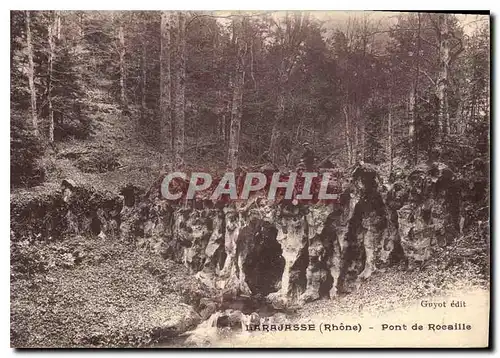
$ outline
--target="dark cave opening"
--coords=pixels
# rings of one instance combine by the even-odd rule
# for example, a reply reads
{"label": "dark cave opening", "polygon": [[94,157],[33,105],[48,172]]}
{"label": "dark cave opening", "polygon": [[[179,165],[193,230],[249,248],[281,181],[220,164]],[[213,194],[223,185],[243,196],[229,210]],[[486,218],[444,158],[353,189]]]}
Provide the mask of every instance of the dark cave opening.
{"label": "dark cave opening", "polygon": [[278,291],[285,265],[285,261],[282,255],[282,250],[281,246],[276,239],[277,235],[277,229],[271,224],[260,220],[256,220],[246,227],[241,232],[244,244],[243,249],[246,249],[247,254],[242,266],[248,286],[253,294],[267,295],[269,293]]}
{"label": "dark cave opening", "polygon": [[94,215],[92,218],[90,227],[93,234],[96,235],[100,234],[101,230],[101,222],[97,215]]}

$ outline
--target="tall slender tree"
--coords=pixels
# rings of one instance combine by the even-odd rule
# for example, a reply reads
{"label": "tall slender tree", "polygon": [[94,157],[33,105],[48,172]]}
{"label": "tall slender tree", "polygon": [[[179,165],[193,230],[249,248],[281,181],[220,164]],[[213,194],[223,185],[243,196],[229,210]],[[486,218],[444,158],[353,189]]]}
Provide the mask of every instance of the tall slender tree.
{"label": "tall slender tree", "polygon": [[55,38],[60,32],[58,29],[58,25],[60,25],[59,15],[56,13],[51,13],[51,19],[49,19],[47,31],[48,35],[48,42],[49,46],[48,61],[47,88],[48,116],[49,125],[48,134],[48,139],[50,143],[54,142],[54,114],[52,97],[53,77],[53,69],[55,53]]}
{"label": "tall slender tree", "polygon": [[35,72],[34,68],[33,51],[32,41],[31,24],[31,18],[30,11],[25,11],[26,35],[26,48],[28,60],[28,69],[27,73],[29,86],[30,97],[31,119],[32,125],[35,133],[38,133],[37,106],[37,101],[36,88],[34,82]]}
{"label": "tall slender tree", "polygon": [[120,22],[118,29],[119,51],[119,57],[120,79],[120,99],[123,112],[128,112],[128,103],[126,89],[126,70],[125,57],[126,53],[124,25]]}
{"label": "tall slender tree", "polygon": [[269,150],[269,156],[272,163],[277,163],[280,155],[280,142],[281,128],[284,124],[286,103],[289,89],[288,87],[290,75],[297,63],[301,46],[306,36],[309,23],[309,13],[297,12],[291,16],[287,11],[284,20],[284,31],[279,24],[277,34],[279,40],[280,48],[280,60],[278,70],[278,80],[277,103],[276,114],[272,129]]}
{"label": "tall slender tree", "polygon": [[235,72],[233,76],[233,93],[231,114],[230,133],[228,153],[228,166],[234,170],[238,164],[238,152],[239,146],[243,99],[243,89],[245,81],[245,61],[248,45],[244,37],[245,31],[245,25],[248,20],[244,17],[238,16],[234,16],[232,21],[233,21],[234,32],[236,37],[235,42],[237,49]]}
{"label": "tall slender tree", "polygon": [[175,109],[174,114],[174,127],[173,136],[174,140],[173,151],[173,158],[174,168],[178,169],[184,166],[185,132],[185,91],[186,57],[186,39],[185,35],[186,23],[186,14],[182,11],[178,11],[177,14],[176,34],[175,57],[175,71],[173,79],[174,97],[174,105]]}
{"label": "tall slender tree", "polygon": [[162,137],[166,144],[166,148],[171,154],[173,150],[173,127],[171,103],[171,88],[172,84],[171,77],[171,16],[169,12],[165,11],[161,12],[160,35],[160,47],[161,45],[160,56],[160,121]]}

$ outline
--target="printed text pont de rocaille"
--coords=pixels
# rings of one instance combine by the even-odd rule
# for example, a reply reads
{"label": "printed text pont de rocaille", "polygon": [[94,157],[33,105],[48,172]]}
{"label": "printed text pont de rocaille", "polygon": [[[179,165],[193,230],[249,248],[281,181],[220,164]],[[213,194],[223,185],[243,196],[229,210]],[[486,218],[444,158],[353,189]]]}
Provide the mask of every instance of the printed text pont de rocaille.
{"label": "printed text pont de rocaille", "polygon": [[[320,333],[333,332],[348,332],[359,333],[363,331],[363,326],[359,323],[351,323],[347,324],[341,323],[301,323],[303,324],[296,323],[294,324],[255,324],[245,325],[245,331],[275,332],[306,331],[319,331]],[[472,325],[464,322],[451,322],[449,323],[414,323],[410,324],[388,323],[384,323],[374,326],[369,326],[368,329],[373,330],[377,330],[390,332],[399,331],[431,331],[435,332],[442,331],[468,331],[472,330]]]}

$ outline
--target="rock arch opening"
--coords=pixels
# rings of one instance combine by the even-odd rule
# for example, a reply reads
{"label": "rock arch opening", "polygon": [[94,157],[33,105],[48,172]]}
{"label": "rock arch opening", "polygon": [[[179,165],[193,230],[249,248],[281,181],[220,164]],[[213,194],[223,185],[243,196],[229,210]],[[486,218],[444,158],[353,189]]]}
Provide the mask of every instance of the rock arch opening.
{"label": "rock arch opening", "polygon": [[253,220],[248,227],[243,228],[240,234],[242,255],[242,269],[245,276],[245,281],[253,295],[259,294],[265,296],[272,292],[275,292],[279,290],[285,265],[285,260],[282,255],[282,250],[281,246],[277,240],[277,229],[271,224],[262,220]]}

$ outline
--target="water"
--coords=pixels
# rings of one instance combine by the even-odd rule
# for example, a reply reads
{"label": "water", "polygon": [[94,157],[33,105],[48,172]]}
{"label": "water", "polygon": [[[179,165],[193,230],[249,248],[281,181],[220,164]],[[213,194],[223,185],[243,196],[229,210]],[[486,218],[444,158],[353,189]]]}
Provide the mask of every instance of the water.
{"label": "water", "polygon": [[239,296],[222,303],[220,310],[214,313],[206,320],[201,323],[193,330],[183,333],[176,337],[167,338],[158,343],[154,344],[152,348],[196,347],[204,347],[217,346],[234,341],[240,341],[260,332],[251,332],[246,330],[246,325],[251,325],[268,324],[274,321],[278,316],[281,323],[288,317],[284,313],[280,313],[267,302],[263,299],[257,297]]}

